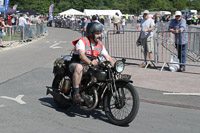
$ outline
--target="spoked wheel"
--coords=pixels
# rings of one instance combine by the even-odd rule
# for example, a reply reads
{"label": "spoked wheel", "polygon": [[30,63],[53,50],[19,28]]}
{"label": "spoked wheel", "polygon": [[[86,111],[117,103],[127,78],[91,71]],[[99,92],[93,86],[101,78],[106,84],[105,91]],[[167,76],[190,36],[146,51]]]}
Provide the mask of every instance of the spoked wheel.
{"label": "spoked wheel", "polygon": [[58,76],[55,76],[54,81],[53,79],[52,87],[54,88],[53,91],[59,94],[60,94],[59,99],[60,101],[57,100],[58,98],[53,97],[54,100],[57,106],[62,109],[68,109],[71,105],[67,103],[67,102],[64,96],[61,94],[60,93],[61,88],[63,84],[63,80],[64,76],[63,78]]}
{"label": "spoked wheel", "polygon": [[127,83],[125,84],[116,84],[117,92],[112,93],[110,92],[105,96],[104,103],[105,111],[106,115],[108,118],[113,124],[121,126],[126,125],[133,121],[137,114],[139,107],[139,98],[138,94],[136,90],[131,84]]}

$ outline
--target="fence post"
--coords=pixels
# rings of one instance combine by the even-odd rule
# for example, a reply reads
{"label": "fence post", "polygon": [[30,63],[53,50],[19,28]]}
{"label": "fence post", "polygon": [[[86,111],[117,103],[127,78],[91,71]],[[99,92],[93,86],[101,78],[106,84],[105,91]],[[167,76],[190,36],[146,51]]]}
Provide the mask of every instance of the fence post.
{"label": "fence post", "polygon": [[9,29],[10,40],[11,42],[11,35],[12,37],[11,30],[12,28],[10,26]]}

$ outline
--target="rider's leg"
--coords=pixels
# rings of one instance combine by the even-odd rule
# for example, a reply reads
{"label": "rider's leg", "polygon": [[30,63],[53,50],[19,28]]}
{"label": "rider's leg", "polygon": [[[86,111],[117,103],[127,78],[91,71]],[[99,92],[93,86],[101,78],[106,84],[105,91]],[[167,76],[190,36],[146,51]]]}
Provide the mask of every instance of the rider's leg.
{"label": "rider's leg", "polygon": [[81,81],[82,77],[83,70],[83,66],[80,64],[76,64],[73,75],[73,90],[74,88],[73,93],[73,98],[74,102],[83,102],[84,101],[81,97],[79,93],[79,85]]}

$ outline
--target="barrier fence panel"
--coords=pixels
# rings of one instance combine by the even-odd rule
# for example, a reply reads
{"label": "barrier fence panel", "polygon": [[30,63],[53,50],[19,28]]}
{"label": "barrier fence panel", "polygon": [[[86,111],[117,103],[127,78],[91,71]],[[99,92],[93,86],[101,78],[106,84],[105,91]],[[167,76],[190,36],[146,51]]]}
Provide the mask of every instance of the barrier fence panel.
{"label": "barrier fence panel", "polygon": [[31,26],[26,25],[24,28],[24,40],[28,40],[31,36]]}
{"label": "barrier fence panel", "polygon": [[[144,54],[141,46],[137,46],[136,42],[140,34],[140,32],[138,31],[127,31],[127,30],[123,32],[124,31],[120,31],[120,34],[116,34],[116,31],[112,30],[108,31],[107,33],[105,45],[106,49],[108,49],[109,54],[114,57],[121,58],[125,58],[129,59],[138,60],[144,61]],[[151,62],[155,62],[156,60],[155,56],[153,56]],[[152,49],[154,49],[152,53],[154,55],[155,47]],[[155,43],[154,44],[155,46]],[[148,58],[147,59],[148,61]]]}
{"label": "barrier fence panel", "polygon": [[40,24],[36,24],[36,36],[39,37],[40,35]]}
{"label": "barrier fence panel", "polygon": [[10,41],[11,39],[11,27],[7,27],[3,29],[2,32],[2,40],[5,41]]}
{"label": "barrier fence panel", "polygon": [[3,42],[2,46],[6,46],[11,44],[13,40],[14,41],[30,41],[30,40],[40,36],[40,35],[44,35],[45,31],[46,33],[47,23],[42,23],[44,24],[31,25],[27,25],[23,27],[24,26],[13,26],[5,27],[2,31],[2,38]]}
{"label": "barrier fence panel", "polygon": [[[136,42],[139,36],[140,32],[141,31],[125,31],[123,34],[123,31],[120,31],[120,34],[116,34],[116,31],[112,30],[109,30],[105,38],[105,46],[109,53],[112,57],[120,58],[124,58],[144,61],[144,54],[141,46],[137,46]],[[162,70],[165,64],[172,64],[170,61],[173,55],[177,56],[178,58],[178,50],[182,50],[182,48],[176,47],[175,42],[175,36],[173,33],[166,31],[158,31],[156,35],[154,35],[154,46],[153,57],[151,61],[151,62],[162,63],[163,63],[163,66],[161,70]],[[180,34],[187,34],[188,42],[188,44],[186,48],[186,63],[182,62],[182,57],[180,53],[179,55],[180,61],[178,64],[182,65],[199,66],[200,66],[200,32],[185,32]]]}
{"label": "barrier fence panel", "polygon": [[40,35],[43,35],[44,31],[44,27],[43,24],[40,24]]}
{"label": "barrier fence panel", "polygon": [[11,31],[11,40],[8,41],[15,40],[21,40],[21,36],[24,36],[22,34],[24,33],[21,31],[19,26],[12,26]]}
{"label": "barrier fence panel", "polygon": [[[160,63],[164,63],[163,65],[172,63],[170,61],[172,55],[176,55],[178,58],[178,52],[176,51],[181,50],[182,52],[183,48],[181,47],[179,48],[178,46],[176,49],[175,40],[175,34],[172,33],[167,31],[159,31],[157,34],[156,40],[157,44],[157,62]],[[178,33],[177,36],[181,37],[181,34],[186,34],[188,39],[188,43],[186,51],[186,63],[182,62],[182,56],[181,54],[185,54],[183,53],[180,54],[180,58],[179,64],[181,65],[182,64],[194,66],[200,66],[200,32],[184,32],[182,33]]]}

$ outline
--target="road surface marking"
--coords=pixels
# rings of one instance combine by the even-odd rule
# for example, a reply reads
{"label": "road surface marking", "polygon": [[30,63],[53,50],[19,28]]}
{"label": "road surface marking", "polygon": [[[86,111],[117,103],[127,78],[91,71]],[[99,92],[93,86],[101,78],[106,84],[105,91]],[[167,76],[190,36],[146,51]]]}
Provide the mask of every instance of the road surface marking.
{"label": "road surface marking", "polygon": [[27,103],[23,101],[22,98],[24,95],[19,95],[15,98],[5,96],[1,96],[1,98],[5,98],[6,99],[15,101],[20,104],[25,104]]}
{"label": "road surface marking", "polygon": [[200,96],[200,93],[163,93],[163,95],[182,95],[195,96]]}
{"label": "road surface marking", "polygon": [[61,43],[56,43],[52,45],[49,47],[54,49],[59,48],[63,48],[61,47],[56,45],[59,45]]}

